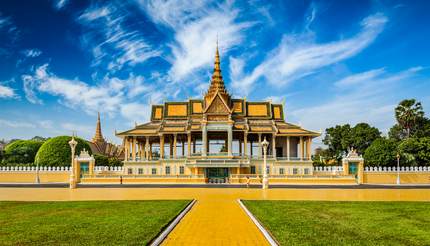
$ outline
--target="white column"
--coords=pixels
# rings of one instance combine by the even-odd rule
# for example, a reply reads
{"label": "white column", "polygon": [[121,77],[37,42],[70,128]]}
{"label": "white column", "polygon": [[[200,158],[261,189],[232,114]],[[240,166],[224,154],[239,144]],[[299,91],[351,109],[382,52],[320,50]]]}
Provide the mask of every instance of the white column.
{"label": "white column", "polygon": [[177,134],[174,134],[173,145],[173,158],[176,159],[177,157]]}
{"label": "white column", "polygon": [[246,156],[247,154],[247,137],[248,133],[246,132],[244,132],[244,140],[243,138],[244,145],[243,152],[243,156]]}
{"label": "white column", "polygon": [[125,137],[124,146],[125,144],[124,149],[124,153],[125,161],[128,161],[129,157],[130,149],[129,151],[130,145],[128,138],[129,137]]}
{"label": "white column", "polygon": [[191,133],[192,132],[188,133],[187,138],[187,156],[190,157],[191,155]]}
{"label": "white column", "polygon": [[258,133],[258,157],[261,158],[262,154],[262,149],[261,138],[262,134],[260,133]]}
{"label": "white column", "polygon": [[202,156],[207,156],[207,131],[206,124],[203,124],[202,127]]}
{"label": "white column", "polygon": [[149,145],[149,138],[150,137],[146,136],[146,140],[144,150],[146,160],[149,160],[150,158],[149,154],[149,150],[150,146]]}
{"label": "white column", "polygon": [[290,160],[290,136],[287,136],[287,160]]}
{"label": "white column", "polygon": [[136,161],[136,137],[133,137],[132,144],[132,161]]}
{"label": "white column", "polygon": [[228,152],[228,156],[232,156],[232,139],[233,135],[232,130],[232,125],[230,125],[228,130],[227,145]]}
{"label": "white column", "polygon": [[164,136],[162,133],[160,136],[160,159],[163,159],[164,155]]}
{"label": "white column", "polygon": [[273,158],[276,158],[276,134],[273,134],[272,137],[272,154]]}
{"label": "white column", "polygon": [[304,137],[300,136],[300,144],[299,142],[300,148],[299,147],[300,151],[300,159],[303,160],[304,156],[304,149],[303,138]]}

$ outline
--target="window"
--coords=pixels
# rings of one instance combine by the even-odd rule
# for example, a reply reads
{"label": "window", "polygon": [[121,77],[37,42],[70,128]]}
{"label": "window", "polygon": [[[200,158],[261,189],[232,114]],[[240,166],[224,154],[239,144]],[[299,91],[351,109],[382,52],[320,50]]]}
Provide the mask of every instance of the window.
{"label": "window", "polygon": [[266,167],[266,171],[269,176],[270,173],[270,167]]}
{"label": "window", "polygon": [[156,168],[152,168],[151,173],[152,171],[152,175],[156,175],[157,173],[157,169]]}
{"label": "window", "polygon": [[293,174],[296,174],[294,175],[298,174],[298,168],[293,168]]}
{"label": "window", "polygon": [[133,174],[133,169],[132,168],[128,168],[128,174]]}
{"label": "window", "polygon": [[304,174],[307,175],[309,174],[309,168],[305,168],[304,170]]}
{"label": "window", "polygon": [[179,174],[183,175],[184,173],[184,166],[180,166],[179,169]]}
{"label": "window", "polygon": [[282,175],[284,175],[284,168],[280,168],[279,170],[279,174]]}
{"label": "window", "polygon": [[255,166],[251,166],[251,171],[250,169],[251,174],[256,174],[256,167]]}
{"label": "window", "polygon": [[166,175],[170,175],[170,166],[166,166],[165,169],[165,173]]}
{"label": "window", "polygon": [[138,170],[138,174],[143,174],[143,168],[139,168]]}

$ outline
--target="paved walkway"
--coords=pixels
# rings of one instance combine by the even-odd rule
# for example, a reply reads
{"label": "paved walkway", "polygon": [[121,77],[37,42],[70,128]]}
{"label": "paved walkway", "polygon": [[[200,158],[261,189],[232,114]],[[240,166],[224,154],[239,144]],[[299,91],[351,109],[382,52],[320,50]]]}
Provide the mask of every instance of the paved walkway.
{"label": "paved walkway", "polygon": [[257,189],[235,188],[226,189],[222,188],[83,188],[72,190],[65,188],[5,188],[0,188],[0,200],[20,200],[25,201],[38,200],[144,200],[165,199],[197,199],[197,203],[166,239],[165,244],[188,245],[260,245],[268,244],[262,235],[240,207],[236,200],[243,199],[303,200],[350,200],[361,201],[368,200],[391,201],[430,201],[430,189],[275,189],[265,190]]}

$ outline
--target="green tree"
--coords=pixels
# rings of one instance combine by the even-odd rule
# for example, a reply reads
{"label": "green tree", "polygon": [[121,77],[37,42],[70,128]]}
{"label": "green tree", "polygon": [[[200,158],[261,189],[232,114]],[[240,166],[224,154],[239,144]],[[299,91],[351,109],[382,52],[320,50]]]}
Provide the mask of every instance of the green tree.
{"label": "green tree", "polygon": [[94,154],[95,161],[95,165],[98,166],[109,166],[109,158],[106,156],[98,154]]}
{"label": "green tree", "polygon": [[[331,154],[329,150],[321,147],[317,147],[314,152],[314,154],[312,157],[313,165],[316,166],[321,166],[333,164],[330,162],[335,159]],[[334,164],[337,164],[337,162],[334,162]]]}
{"label": "green tree", "polygon": [[[410,131],[410,137],[414,138],[429,137],[430,137],[430,119],[429,119],[425,117],[421,117],[423,118],[418,118],[415,125]],[[407,138],[406,132],[403,128],[403,127],[398,124],[396,124],[392,127],[391,127],[388,134],[390,139],[397,140],[395,141],[400,141]]]}
{"label": "green tree", "polygon": [[381,137],[381,133],[377,128],[373,127],[366,123],[359,123],[351,129],[351,147],[355,148],[359,154],[364,154],[365,150],[372,144],[372,142]]}
{"label": "green tree", "polygon": [[335,127],[327,128],[325,132],[325,136],[323,140],[323,143],[328,146],[327,154],[335,159],[339,161],[342,157],[342,156],[350,146],[351,141],[350,136],[351,138],[351,128],[349,124],[345,124],[347,125],[336,125]]}
{"label": "green tree", "polygon": [[[72,137],[70,136],[57,136],[59,137],[52,138],[46,141],[40,148],[36,155],[35,162],[42,166],[70,166],[71,160],[71,151],[70,147],[68,143]],[[85,148],[91,155],[91,150],[89,144],[84,140],[80,138],[74,138],[78,143],[76,147],[75,153],[78,154]]]}
{"label": "green tree", "polygon": [[351,147],[355,148],[359,154],[363,154],[368,147],[377,139],[381,138],[381,132],[377,128],[373,127],[366,123],[359,123],[351,128],[349,124],[343,125],[338,125],[334,127],[326,129],[325,137],[322,142],[327,145],[329,150],[325,153],[327,156],[331,156],[339,161],[346,152]]}
{"label": "green tree", "polygon": [[31,139],[31,140],[44,142],[45,141],[49,139],[50,138],[45,138],[40,136],[36,136]]}
{"label": "green tree", "polygon": [[42,146],[43,142],[30,140],[17,140],[8,144],[4,151],[4,156],[3,163],[8,164],[30,164],[34,163],[35,158],[36,154],[41,146]]}
{"label": "green tree", "polygon": [[402,128],[405,132],[406,138],[409,138],[411,134],[411,129],[413,129],[416,125],[416,123],[419,119],[424,117],[424,113],[423,108],[420,102],[416,102],[416,100],[414,99],[406,99],[402,101],[401,101],[397,107],[395,109],[395,116],[398,123]]}
{"label": "green tree", "polygon": [[382,138],[378,138],[366,149],[364,153],[365,165],[374,166],[392,166],[396,165],[397,146],[395,141],[390,139]]}
{"label": "green tree", "polygon": [[426,166],[430,165],[430,137],[425,137],[421,138],[409,138],[402,141],[399,145],[399,151],[402,157],[402,162],[408,165],[412,165]]}
{"label": "green tree", "polygon": [[119,160],[119,159],[115,157],[111,157],[110,159],[109,157],[109,166],[123,166],[123,162]]}

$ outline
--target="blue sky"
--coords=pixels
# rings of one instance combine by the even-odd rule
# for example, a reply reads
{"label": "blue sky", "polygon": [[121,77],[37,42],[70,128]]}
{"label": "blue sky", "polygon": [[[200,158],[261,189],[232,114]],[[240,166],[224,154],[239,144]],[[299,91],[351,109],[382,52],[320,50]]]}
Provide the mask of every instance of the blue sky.
{"label": "blue sky", "polygon": [[268,100],[285,103],[286,120],[312,130],[321,130],[337,124],[367,122],[386,132],[394,122],[393,108],[403,98],[415,98],[422,102],[425,109],[430,113],[430,50],[428,46],[430,35],[430,1],[195,1],[191,4],[187,1],[78,1],[60,0],[56,1],[0,1],[0,138],[30,138],[36,135],[51,136],[70,133],[74,130],[87,139],[93,136],[97,111],[101,112],[104,135],[111,141],[120,142],[114,135],[114,130],[124,130],[149,119],[150,105],[169,100],[177,101],[201,97],[208,85],[212,69],[217,35],[219,40],[222,72],[229,91],[236,97],[245,97],[249,100]]}

